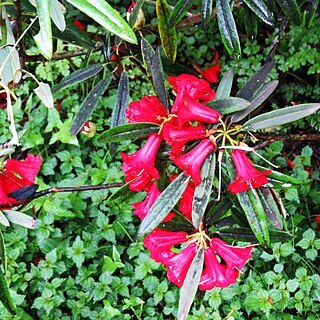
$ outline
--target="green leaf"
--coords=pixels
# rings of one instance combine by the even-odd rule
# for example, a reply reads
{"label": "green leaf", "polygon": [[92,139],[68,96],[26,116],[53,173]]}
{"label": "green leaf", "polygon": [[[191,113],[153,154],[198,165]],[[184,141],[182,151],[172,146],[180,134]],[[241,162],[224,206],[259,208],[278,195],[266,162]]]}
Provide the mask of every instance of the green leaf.
{"label": "green leaf", "polygon": [[263,85],[263,84],[269,75],[274,65],[274,61],[270,61],[262,66],[260,70],[257,71],[241,89],[237,92],[236,96],[245,99],[251,102],[256,93]]}
{"label": "green leaf", "polygon": [[109,85],[111,81],[111,76],[106,79],[100,80],[98,83],[92,90],[85,99],[81,105],[72,122],[70,129],[70,133],[71,135],[75,135],[80,131],[84,124],[89,118],[97,104],[98,100],[105,91],[106,89]]}
{"label": "green leaf", "polygon": [[250,104],[250,102],[244,99],[235,97],[231,97],[227,98],[218,100],[216,99],[206,104],[212,108],[216,109],[218,111],[223,115],[233,113],[247,108]]}
{"label": "green leaf", "polygon": [[4,306],[11,314],[15,315],[16,313],[16,307],[14,303],[10,294],[8,285],[6,280],[5,275],[1,269],[0,267],[0,300]]}
{"label": "green leaf", "polygon": [[206,159],[204,163],[201,168],[201,176],[202,180],[200,184],[196,187],[193,200],[192,207],[192,221],[195,228],[198,229],[202,220],[210,198],[213,181],[214,177],[216,160],[216,156],[213,151]]}
{"label": "green leaf", "polygon": [[178,211],[174,210],[173,211],[175,215],[170,221],[166,222],[160,223],[158,227],[159,228],[170,231],[181,231],[192,232],[194,229],[194,227],[190,221],[183,215]]}
{"label": "green leaf", "polygon": [[0,252],[1,264],[4,272],[6,272],[7,266],[7,256],[5,244],[3,234],[1,230],[0,231]]}
{"label": "green leaf", "polygon": [[102,133],[99,139],[100,142],[108,143],[113,142],[120,142],[126,140],[134,140],[139,138],[144,137],[152,133],[159,131],[159,127],[157,124],[149,123],[130,123],[132,124],[127,124],[115,127],[108,130]]}
{"label": "green leaf", "polygon": [[277,0],[278,3],[285,14],[291,21],[294,24],[298,26],[301,24],[301,13],[300,8],[296,0]]}
{"label": "green leaf", "polygon": [[277,80],[273,80],[264,85],[263,86],[254,96],[250,102],[249,106],[244,110],[233,115],[231,119],[232,122],[238,122],[245,118],[246,117],[264,102],[272,93],[276,88],[278,86],[278,82]]}
{"label": "green leaf", "polygon": [[63,12],[61,5],[58,1],[59,0],[50,0],[50,12],[51,18],[55,25],[59,30],[63,32],[65,30],[66,26],[66,24]]}
{"label": "green leaf", "polygon": [[36,35],[34,37],[35,41],[44,57],[49,60],[52,56],[53,45],[52,38],[52,33],[50,13],[50,0],[36,0],[37,8],[37,10],[39,18],[40,32]]}
{"label": "green leaf", "polygon": [[106,256],[103,256],[104,260],[102,268],[102,272],[110,272],[111,275],[116,269],[124,267],[124,264],[118,261],[113,261],[110,257]]}
{"label": "green leaf", "polygon": [[139,15],[139,12],[143,5],[144,4],[144,0],[137,0],[130,14],[130,16],[128,22],[130,27],[133,28],[136,22]]}
{"label": "green leaf", "polygon": [[267,25],[272,26],[274,25],[274,21],[272,13],[269,10],[267,6],[264,1],[260,0],[244,0],[244,4],[245,2],[249,8],[264,22],[265,22]]}
{"label": "green leaf", "polygon": [[320,1],[318,0],[307,0],[306,2],[308,6],[309,4],[309,9],[303,13],[305,13],[304,21],[305,19],[305,24],[309,29],[312,25],[315,17],[316,17],[317,13],[317,11],[319,4]]}
{"label": "green leaf", "polygon": [[141,37],[141,49],[143,61],[145,65],[147,73],[147,74],[151,76],[152,74],[152,63],[154,56],[154,51],[151,45],[145,38]]}
{"label": "green leaf", "polygon": [[100,72],[103,68],[102,63],[97,63],[99,64],[90,65],[86,67],[76,71],[70,74],[63,78],[61,82],[60,82],[52,88],[52,92],[55,92],[69,87],[73,85],[84,81],[90,78]]}
{"label": "green leaf", "polygon": [[152,62],[152,69],[151,73],[154,87],[157,94],[157,95],[164,106],[165,106],[168,110],[169,106],[168,98],[165,86],[165,79],[161,58],[160,51],[159,47],[158,47],[153,57]]}
{"label": "green leaf", "polygon": [[38,87],[34,89],[34,91],[38,97],[45,106],[50,109],[53,108],[53,98],[52,93],[50,87],[47,83],[39,82],[38,83]]}
{"label": "green leaf", "polygon": [[186,320],[196,294],[200,280],[203,269],[204,259],[204,249],[199,249],[196,254],[189,268],[185,279],[180,291],[179,305],[178,314],[178,320]]}
{"label": "green leaf", "polygon": [[112,8],[106,1],[102,0],[66,0],[71,4],[79,10],[87,15],[91,18],[96,22],[109,31],[115,34],[122,39],[131,43],[137,43],[136,37],[133,31],[130,27],[115,9]]}
{"label": "green leaf", "polygon": [[212,14],[213,0],[202,0],[202,6],[201,15],[203,24],[206,28],[208,26],[211,19]]}
{"label": "green leaf", "polygon": [[311,103],[309,104],[304,104],[293,106],[287,107],[269,112],[258,116],[251,119],[244,124],[243,127],[244,130],[256,130],[268,128],[281,125],[287,123],[303,118],[314,113],[320,109],[320,103]]}
{"label": "green leaf", "polygon": [[177,50],[177,36],[176,32],[175,27],[169,27],[169,23],[170,9],[168,4],[166,0],[156,0],[156,9],[158,20],[158,25],[159,33],[164,50],[165,54],[169,61],[174,62],[176,58]]}
{"label": "green leaf", "polygon": [[223,197],[218,203],[214,200],[210,201],[208,205],[208,210],[205,217],[205,225],[211,226],[212,225],[222,217],[230,210],[233,205],[233,204],[228,197]]}
{"label": "green leaf", "polygon": [[217,12],[218,24],[222,39],[223,43],[229,54],[234,56],[237,59],[239,59],[241,55],[240,43],[236,26],[232,13],[228,0],[217,0],[216,6]]}
{"label": "green leaf", "polygon": [[242,14],[243,12],[243,19],[245,27],[246,32],[249,40],[252,41],[257,37],[258,31],[258,18],[257,16],[252,14],[252,12],[247,5],[244,4]]}
{"label": "green leaf", "polygon": [[[286,184],[290,184],[299,185],[302,183],[301,181],[293,177],[279,172],[274,170],[273,169],[269,175],[268,176],[269,181],[270,179],[270,183],[273,183],[273,180],[282,182]],[[264,167],[259,165],[254,165],[258,168],[265,170],[267,170],[268,169]]]}
{"label": "green leaf", "polygon": [[181,197],[187,186],[190,176],[187,176],[182,173],[161,193],[161,194],[150,209],[147,215],[142,222],[139,228],[137,237],[139,238],[144,235],[154,230],[174,207]]}
{"label": "green leaf", "polygon": [[110,197],[108,197],[106,201],[106,205],[111,205],[117,203],[115,202],[125,203],[129,199],[135,196],[135,192],[129,189],[129,186],[130,182],[129,182],[116,190],[116,191],[112,193]]}
{"label": "green leaf", "polygon": [[185,15],[192,4],[193,2],[193,0],[179,0],[172,10],[168,20],[169,20],[168,24],[170,28],[178,24]]}
{"label": "green leaf", "polygon": [[230,95],[232,87],[234,75],[234,73],[232,69],[230,69],[221,79],[217,89],[215,99],[219,100],[222,99],[226,99],[230,97]]}

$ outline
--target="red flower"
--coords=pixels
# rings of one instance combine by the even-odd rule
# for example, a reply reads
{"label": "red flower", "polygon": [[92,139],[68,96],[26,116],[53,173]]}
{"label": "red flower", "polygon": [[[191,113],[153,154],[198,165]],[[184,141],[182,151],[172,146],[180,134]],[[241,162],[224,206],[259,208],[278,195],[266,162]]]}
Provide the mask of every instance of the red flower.
{"label": "red flower", "polygon": [[7,195],[24,187],[29,186],[33,184],[36,176],[40,170],[41,165],[42,161],[39,155],[35,156],[31,154],[28,154],[27,158],[23,160],[8,159],[5,164],[4,168],[0,170],[0,206],[7,206],[0,209],[4,210],[9,209],[21,202],[7,196]]}
{"label": "red flower", "polygon": [[210,82],[214,83],[219,82],[218,74],[220,73],[219,56],[217,51],[216,50],[215,57],[212,62],[214,65],[210,67],[203,71],[202,72],[202,79],[204,79]]}
{"label": "red flower", "polygon": [[185,96],[184,100],[179,109],[178,116],[178,124],[179,128],[182,128],[183,124],[188,123],[191,121],[197,121],[209,123],[214,124],[219,121],[220,114],[218,111],[203,104],[192,100],[186,97]]}
{"label": "red flower", "polygon": [[204,256],[205,269],[204,269],[200,280],[199,287],[200,290],[210,290],[215,287],[219,287],[223,288],[235,283],[239,275],[239,271],[233,268],[228,268],[228,266],[221,264],[218,260],[212,247],[208,247],[210,248],[205,249]]}
{"label": "red flower", "polygon": [[271,173],[271,170],[260,171],[255,168],[252,163],[243,150],[234,149],[231,155],[236,168],[237,175],[236,179],[229,184],[228,190],[234,194],[241,192],[247,191],[250,187],[254,188],[258,188],[267,183],[268,183],[267,175]]}
{"label": "red flower", "polygon": [[317,224],[316,230],[320,230],[320,215],[316,215],[315,220]]}
{"label": "red flower", "polygon": [[185,98],[188,97],[195,101],[209,101],[213,100],[215,96],[215,92],[210,88],[210,84],[206,81],[202,79],[198,79],[198,78],[192,75],[182,74],[176,77],[172,76],[167,77],[169,82],[173,87],[173,90],[177,92],[176,98],[174,104],[172,108],[172,113],[177,113],[182,105]]}
{"label": "red flower", "polygon": [[133,9],[136,4],[136,2],[134,1],[132,2],[131,3],[128,9],[127,10],[128,13],[131,13]]}
{"label": "red flower", "polygon": [[145,96],[139,101],[131,102],[129,106],[126,110],[126,115],[128,119],[129,123],[144,122],[148,122],[160,124],[164,121],[160,117],[164,118],[168,117],[168,113],[165,107],[161,103],[159,99],[155,96]]}
{"label": "red flower", "polygon": [[86,27],[77,19],[76,18],[73,22],[76,27],[81,30],[84,31],[86,30]]}
{"label": "red flower", "polygon": [[[136,215],[142,220],[145,218],[149,211],[152,206],[157,199],[160,195],[161,194],[157,187],[156,183],[154,182],[147,185],[150,186],[150,190],[148,190],[148,193],[144,201],[135,203],[131,205],[136,209],[132,212]],[[168,222],[169,221],[174,217],[174,213],[169,213],[165,219],[164,218],[164,222]]]}
{"label": "red flower", "polygon": [[182,231],[178,232],[174,232],[160,229],[156,229],[144,238],[143,242],[145,247],[150,251],[150,255],[156,262],[160,262],[167,266],[168,260],[178,254],[171,251],[171,249],[174,245],[182,243],[187,241],[187,233]]}
{"label": "red flower", "polygon": [[160,178],[158,170],[154,166],[156,155],[161,143],[162,139],[157,133],[150,135],[147,141],[141,149],[137,151],[133,154],[126,154],[122,152],[120,154],[123,160],[122,170],[126,173],[126,182],[131,182],[129,188],[134,191],[138,192],[144,189],[148,183],[154,179],[158,179]]}
{"label": "red flower", "polygon": [[185,174],[191,176],[191,177],[197,185],[201,183],[200,169],[204,161],[208,156],[216,147],[209,139],[204,139],[194,148],[192,150],[181,156],[177,156],[171,155],[170,157],[179,168],[185,172]]}
{"label": "red flower", "polygon": [[170,121],[164,123],[162,131],[162,135],[166,141],[172,148],[171,154],[175,155],[179,155],[183,152],[185,144],[191,141],[205,138],[207,133],[206,127],[202,125],[192,126],[190,124],[186,124],[180,129],[178,129],[177,122],[176,118],[174,118]]}

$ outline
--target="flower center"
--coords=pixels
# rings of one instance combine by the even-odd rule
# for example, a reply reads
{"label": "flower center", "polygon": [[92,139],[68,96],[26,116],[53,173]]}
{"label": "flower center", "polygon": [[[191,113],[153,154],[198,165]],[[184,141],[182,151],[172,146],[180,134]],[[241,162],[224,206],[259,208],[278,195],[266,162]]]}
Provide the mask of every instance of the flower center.
{"label": "flower center", "polygon": [[160,129],[159,130],[158,135],[160,135],[162,130],[165,123],[170,121],[175,117],[177,117],[177,115],[173,114],[169,114],[168,117],[165,117],[159,116],[156,118],[160,121],[162,121],[160,125]]}
{"label": "flower center", "polygon": [[199,249],[204,248],[208,248],[208,243],[210,243],[211,239],[201,227],[200,225],[199,231],[197,233],[190,235],[187,236],[188,240],[188,242],[193,243],[195,242],[197,246]]}

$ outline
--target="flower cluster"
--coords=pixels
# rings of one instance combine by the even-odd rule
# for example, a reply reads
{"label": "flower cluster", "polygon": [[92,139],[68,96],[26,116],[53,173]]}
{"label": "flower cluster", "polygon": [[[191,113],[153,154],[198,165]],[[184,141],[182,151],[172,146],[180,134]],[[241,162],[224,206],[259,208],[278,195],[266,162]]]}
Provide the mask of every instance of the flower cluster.
{"label": "flower cluster", "polygon": [[[158,188],[157,182],[160,178],[157,156],[162,145],[172,164],[191,178],[177,206],[177,210],[181,213],[192,223],[192,206],[195,190],[202,181],[200,170],[206,158],[212,153],[225,146],[227,140],[233,149],[231,155],[236,171],[236,178],[229,183],[228,190],[234,194],[247,191],[251,188],[258,188],[269,182],[267,176],[271,170],[260,171],[256,169],[244,150],[240,141],[235,141],[231,136],[239,131],[235,128],[227,129],[219,112],[205,103],[215,99],[215,93],[211,88],[209,82],[191,75],[183,74],[177,77],[169,76],[168,80],[175,94],[175,99],[169,112],[156,96],[145,96],[141,100],[132,102],[126,110],[126,115],[129,123],[147,122],[159,125],[159,131],[149,135],[147,141],[139,150],[132,154],[121,153],[123,163],[122,168],[126,176],[126,181],[133,192],[146,192],[146,197],[143,201],[133,204],[134,209],[133,213],[143,221],[161,193]],[[211,239],[202,229],[195,229],[190,235],[183,231],[177,232],[156,229],[144,239],[144,245],[150,252],[152,258],[166,267],[169,280],[179,286],[183,284],[188,270],[199,248],[204,248],[204,267],[199,285],[200,290],[208,290],[214,287],[225,287],[235,282],[239,276],[239,272],[250,258],[253,245],[242,248],[231,246],[216,237]],[[177,173],[168,172],[170,182],[177,178]],[[171,211],[163,221],[170,221],[175,215]]]}

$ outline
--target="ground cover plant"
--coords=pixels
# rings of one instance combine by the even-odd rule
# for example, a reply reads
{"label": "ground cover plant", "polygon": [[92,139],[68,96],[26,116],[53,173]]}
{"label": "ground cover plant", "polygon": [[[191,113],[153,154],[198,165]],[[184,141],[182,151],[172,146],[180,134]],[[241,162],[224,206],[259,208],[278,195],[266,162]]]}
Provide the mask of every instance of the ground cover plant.
{"label": "ground cover plant", "polygon": [[320,306],[319,239],[319,197],[320,127],[318,1],[226,1],[139,1],[125,4],[118,1],[91,0],[41,1],[18,0],[0,3],[1,15],[0,83],[1,87],[0,170],[0,319],[319,319]]}

